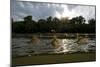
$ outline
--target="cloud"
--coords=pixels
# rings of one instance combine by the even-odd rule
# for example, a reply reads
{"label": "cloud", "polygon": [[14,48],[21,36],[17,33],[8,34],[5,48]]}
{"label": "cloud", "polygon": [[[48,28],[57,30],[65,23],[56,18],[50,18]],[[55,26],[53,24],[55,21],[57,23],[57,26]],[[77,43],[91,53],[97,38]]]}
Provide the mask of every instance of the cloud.
{"label": "cloud", "polygon": [[70,18],[81,15],[87,19],[85,20],[87,20],[91,18],[95,18],[95,7],[93,6],[89,6],[75,5],[71,5],[67,4],[69,5],[65,4],[57,4],[51,3],[53,4],[47,3],[43,3],[29,2],[24,2],[13,0],[11,0],[11,16],[15,21],[22,20],[23,20],[23,17],[30,15],[32,15],[33,19],[33,20],[37,20],[43,18],[41,19],[45,19],[49,16],[55,17],[66,16],[70,17]]}
{"label": "cloud", "polygon": [[88,20],[92,18],[95,18],[95,7],[93,6],[79,6],[75,7],[74,9],[72,9],[74,13],[75,11],[76,15],[83,15],[81,16],[85,17],[86,20]]}

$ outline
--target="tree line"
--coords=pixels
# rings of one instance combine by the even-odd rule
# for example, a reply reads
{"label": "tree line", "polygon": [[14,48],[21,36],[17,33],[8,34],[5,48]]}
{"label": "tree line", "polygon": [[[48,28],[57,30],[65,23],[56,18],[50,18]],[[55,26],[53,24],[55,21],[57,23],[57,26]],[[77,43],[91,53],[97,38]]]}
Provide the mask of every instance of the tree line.
{"label": "tree line", "polygon": [[95,33],[96,29],[95,30],[96,23],[95,19],[92,18],[88,20],[88,24],[85,23],[85,21],[86,21],[84,17],[82,16],[73,17],[72,19],[69,19],[66,17],[59,19],[56,17],[54,17],[50,16],[45,19],[40,19],[37,21],[33,20],[32,17],[33,16],[27,16],[23,18],[25,20],[21,21],[13,21],[13,18],[11,22],[12,22],[12,32],[15,33],[54,33],[52,32],[61,33]]}

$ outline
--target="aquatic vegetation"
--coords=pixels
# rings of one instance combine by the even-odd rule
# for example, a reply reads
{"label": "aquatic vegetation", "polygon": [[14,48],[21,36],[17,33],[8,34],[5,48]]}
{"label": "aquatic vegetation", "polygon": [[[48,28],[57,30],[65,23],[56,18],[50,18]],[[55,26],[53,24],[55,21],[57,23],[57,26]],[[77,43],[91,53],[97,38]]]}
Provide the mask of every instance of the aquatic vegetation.
{"label": "aquatic vegetation", "polygon": [[51,44],[54,48],[58,48],[62,45],[61,44],[60,38],[59,40],[56,36],[54,36],[51,42]]}
{"label": "aquatic vegetation", "polygon": [[36,36],[33,35],[31,41],[34,45],[34,42],[36,44],[41,40]]}

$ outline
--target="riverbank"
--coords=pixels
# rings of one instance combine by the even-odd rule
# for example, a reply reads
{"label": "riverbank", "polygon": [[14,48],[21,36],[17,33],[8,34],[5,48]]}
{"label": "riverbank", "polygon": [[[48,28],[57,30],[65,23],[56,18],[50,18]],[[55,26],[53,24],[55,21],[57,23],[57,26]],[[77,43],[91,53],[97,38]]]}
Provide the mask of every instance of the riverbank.
{"label": "riverbank", "polygon": [[[29,33],[31,34],[28,33],[24,34],[12,33],[12,37],[15,38],[15,37],[19,38],[22,37],[27,38],[31,38],[33,36],[37,36],[39,38],[53,38],[54,35],[55,37],[55,35],[59,38],[76,38],[77,37],[77,33]],[[96,34],[94,33],[78,33],[79,36],[87,36],[93,38],[97,37],[96,36]]]}
{"label": "riverbank", "polygon": [[18,66],[21,65],[36,65],[45,64],[49,64],[62,63],[66,63],[79,62],[85,62],[92,61],[96,61],[96,56],[95,52],[86,52],[88,53],[82,52],[84,53],[77,53],[63,54],[50,54],[52,55],[49,54],[45,55],[47,54],[43,55],[35,55],[22,57],[12,58],[12,65]]}

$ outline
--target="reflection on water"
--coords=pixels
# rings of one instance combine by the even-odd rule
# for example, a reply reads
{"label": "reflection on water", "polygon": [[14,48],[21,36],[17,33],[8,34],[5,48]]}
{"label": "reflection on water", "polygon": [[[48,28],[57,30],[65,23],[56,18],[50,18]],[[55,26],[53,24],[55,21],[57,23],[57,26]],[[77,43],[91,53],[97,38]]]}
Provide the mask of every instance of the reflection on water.
{"label": "reflection on water", "polygon": [[31,42],[31,38],[24,38],[20,37],[22,38],[12,38],[12,52],[13,56],[19,56],[32,54],[47,53],[60,53],[64,52],[65,53],[69,52],[70,53],[80,51],[87,52],[91,51],[95,51],[95,39],[93,38],[94,39],[88,38],[87,42],[88,40],[88,43],[86,44],[80,44],[76,43],[77,39],[59,39],[59,43],[54,42],[54,44],[58,44],[57,45],[59,44],[60,46],[56,48],[52,45],[52,39],[50,39],[40,38],[38,42],[37,43],[33,43]]}

